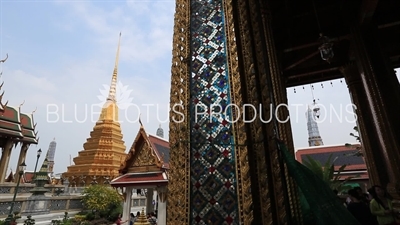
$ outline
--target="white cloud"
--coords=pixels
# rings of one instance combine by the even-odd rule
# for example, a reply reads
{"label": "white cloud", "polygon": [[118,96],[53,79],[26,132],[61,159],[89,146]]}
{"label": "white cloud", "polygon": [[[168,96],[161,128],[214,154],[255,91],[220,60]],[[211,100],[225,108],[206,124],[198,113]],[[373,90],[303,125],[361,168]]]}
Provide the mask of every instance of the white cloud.
{"label": "white cloud", "polygon": [[46,92],[51,92],[57,90],[56,86],[51,82],[50,82],[48,78],[40,76],[35,76],[29,73],[25,72],[21,70],[17,70],[12,72],[11,76],[15,82],[24,87],[28,89],[32,88],[34,90],[38,89],[39,90]]}

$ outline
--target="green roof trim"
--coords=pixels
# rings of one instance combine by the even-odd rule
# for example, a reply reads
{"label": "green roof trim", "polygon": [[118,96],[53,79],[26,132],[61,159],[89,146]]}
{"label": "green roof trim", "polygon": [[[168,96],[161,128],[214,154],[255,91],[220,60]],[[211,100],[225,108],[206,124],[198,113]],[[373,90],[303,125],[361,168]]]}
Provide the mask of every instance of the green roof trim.
{"label": "green roof trim", "polygon": [[20,115],[19,110],[15,108],[10,106],[7,106],[4,108],[5,109],[0,111],[0,116],[1,114],[0,120],[2,120],[17,123],[19,124],[20,122]]}

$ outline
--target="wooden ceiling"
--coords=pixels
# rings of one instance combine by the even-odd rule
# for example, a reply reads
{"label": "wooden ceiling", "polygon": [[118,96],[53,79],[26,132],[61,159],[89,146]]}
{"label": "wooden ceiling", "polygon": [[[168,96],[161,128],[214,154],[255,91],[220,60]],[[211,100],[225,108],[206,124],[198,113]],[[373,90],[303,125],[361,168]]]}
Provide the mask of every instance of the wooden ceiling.
{"label": "wooden ceiling", "polygon": [[[390,59],[394,68],[400,67],[400,0],[269,0],[270,7],[272,8],[272,20],[276,45],[288,87],[329,80],[343,77],[339,70],[339,67],[354,60],[351,53],[349,23],[344,15],[353,15],[357,16],[359,21],[364,24],[372,22],[378,24],[379,32],[379,40],[383,50]],[[320,44],[318,40],[320,32],[332,39],[334,45],[333,49],[335,55],[329,64],[323,60],[322,61],[318,48]]]}

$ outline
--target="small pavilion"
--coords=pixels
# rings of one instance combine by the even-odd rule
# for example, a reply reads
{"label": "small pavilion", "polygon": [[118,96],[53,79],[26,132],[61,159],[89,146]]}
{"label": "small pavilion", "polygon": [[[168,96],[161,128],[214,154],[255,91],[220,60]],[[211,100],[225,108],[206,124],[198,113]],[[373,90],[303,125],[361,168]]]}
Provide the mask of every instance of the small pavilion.
{"label": "small pavilion", "polygon": [[[33,143],[35,145],[39,143],[38,133],[35,129],[36,125],[34,122],[33,115],[36,110],[31,113],[21,113],[21,108],[25,101],[17,107],[9,106],[7,101],[4,103],[3,99],[4,91],[0,95],[0,146],[1,150],[0,165],[0,183],[11,182],[17,181],[16,179],[8,178],[8,169],[10,168],[9,163],[13,149],[20,145],[19,155],[17,164],[15,174],[19,174],[19,165],[24,162],[29,148]],[[8,59],[8,55],[4,60],[0,60],[0,63],[4,63]],[[4,83],[0,83],[0,90],[1,92]]]}
{"label": "small pavilion", "polygon": [[166,224],[166,198],[168,181],[169,159],[169,142],[161,137],[147,134],[141,122],[140,123],[140,129],[126,157],[121,166],[120,172],[120,176],[111,181],[111,186],[118,189],[123,193],[124,199],[123,221],[128,220],[132,204],[132,192],[135,190],[139,190],[146,189],[146,213],[152,213],[151,207],[153,204],[153,198],[155,191],[157,194],[157,210],[158,224]]}

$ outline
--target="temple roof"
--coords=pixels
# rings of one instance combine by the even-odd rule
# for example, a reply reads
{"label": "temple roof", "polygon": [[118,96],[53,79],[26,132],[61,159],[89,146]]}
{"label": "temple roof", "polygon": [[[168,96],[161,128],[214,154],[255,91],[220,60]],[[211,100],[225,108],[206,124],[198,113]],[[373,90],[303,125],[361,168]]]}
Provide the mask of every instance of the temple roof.
{"label": "temple roof", "polygon": [[162,185],[166,185],[168,182],[168,177],[166,173],[167,172],[158,171],[160,172],[155,172],[133,173],[127,173],[119,177],[118,177],[111,181],[111,185],[115,187],[122,186],[126,186],[128,185],[138,187],[158,186]]}
{"label": "temple roof", "polygon": [[163,168],[169,169],[169,162],[170,156],[169,152],[170,150],[168,141],[160,137],[149,134],[148,137],[151,144],[159,158],[163,160],[164,166],[163,164]]}
{"label": "temple roof", "polygon": [[337,145],[335,146],[323,146],[301,149],[296,152],[296,159],[300,162],[306,161],[308,156],[320,162],[323,166],[330,156],[331,155],[331,159],[335,159],[335,168],[343,165],[347,165],[345,170],[366,170],[366,165],[363,157],[353,155],[357,151],[356,148],[361,145],[356,145],[353,147],[349,147],[342,145]]}
{"label": "temple roof", "polygon": [[[38,144],[37,134],[35,131],[35,126],[33,120],[33,113],[31,114],[20,113],[21,103],[20,107],[16,107],[8,106],[8,101],[3,105],[2,100],[4,92],[0,96],[0,136],[10,137],[17,138],[21,142],[32,144]],[[2,88],[3,84],[1,84],[0,89]]]}
{"label": "temple roof", "polygon": [[147,134],[142,124],[140,129],[127,155],[125,160],[121,166],[120,173],[124,174],[130,172],[140,172],[143,168],[147,171],[153,170],[154,171],[156,170],[161,171],[169,168],[169,142],[166,140],[157,136]]}

